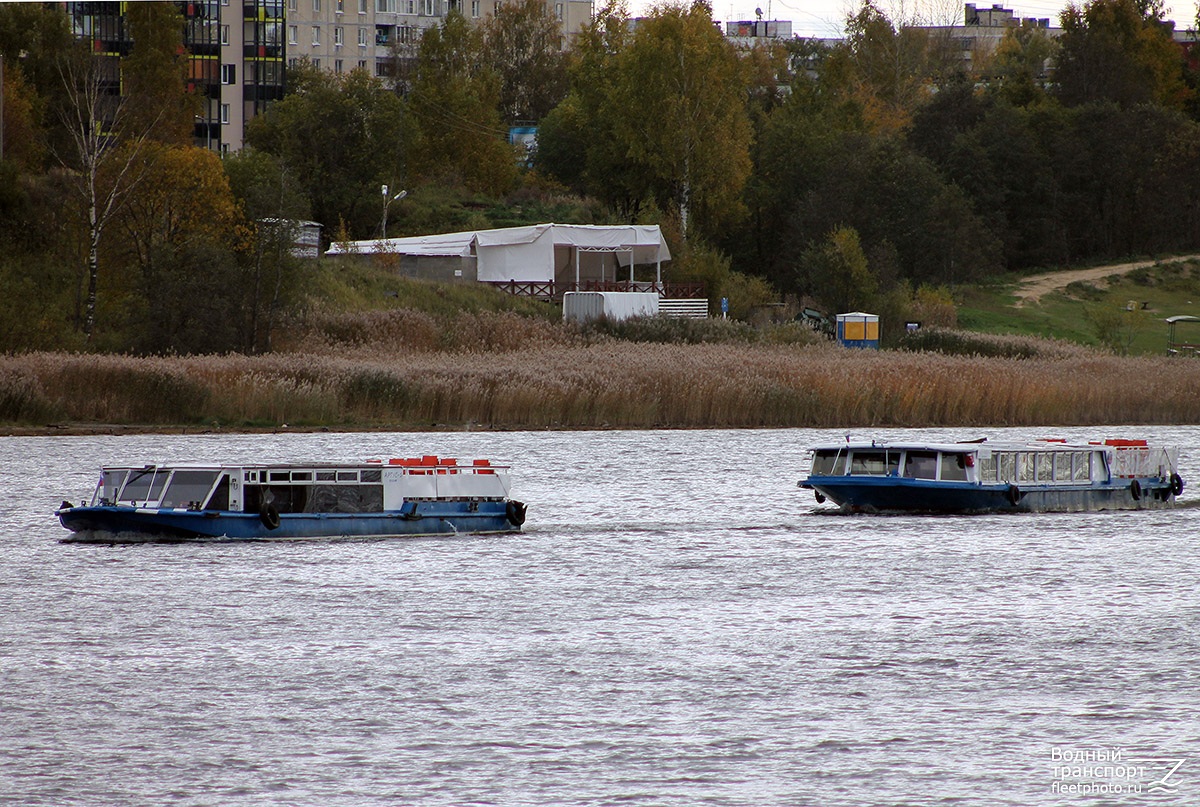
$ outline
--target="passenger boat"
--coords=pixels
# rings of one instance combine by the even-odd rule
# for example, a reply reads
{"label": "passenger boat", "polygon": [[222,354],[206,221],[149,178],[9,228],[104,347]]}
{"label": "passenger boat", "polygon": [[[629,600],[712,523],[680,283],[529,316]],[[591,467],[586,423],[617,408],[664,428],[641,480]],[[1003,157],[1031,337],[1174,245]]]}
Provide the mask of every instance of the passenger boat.
{"label": "passenger boat", "polygon": [[359,539],[467,533],[497,533],[518,531],[525,520],[526,506],[510,497],[509,467],[479,459],[460,464],[455,458],[424,457],[348,464],[159,465],[104,467],[91,501],[75,505],[65,500],[56,513],[62,525],[73,533],[64,542],[120,543],[141,541]]}
{"label": "passenger boat", "polygon": [[818,504],[829,500],[849,512],[954,513],[1007,512],[1060,512],[1145,509],[1172,506],[1185,487],[1177,471],[1178,449],[1148,445],[1144,440],[1110,440],[1080,444],[1048,439],[1025,443],[980,441],[949,443],[889,441],[849,442],[811,447],[810,475],[798,485],[814,491]]}

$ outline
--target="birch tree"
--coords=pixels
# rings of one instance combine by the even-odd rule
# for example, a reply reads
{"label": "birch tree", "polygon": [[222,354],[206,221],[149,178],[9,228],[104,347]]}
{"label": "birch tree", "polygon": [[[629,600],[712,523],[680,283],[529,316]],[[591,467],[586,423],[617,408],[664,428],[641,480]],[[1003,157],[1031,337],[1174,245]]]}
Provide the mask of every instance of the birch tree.
{"label": "birch tree", "polygon": [[[105,229],[140,184],[144,175],[142,155],[153,126],[153,120],[140,131],[131,131],[127,125],[131,112],[129,102],[114,91],[119,85],[119,66],[115,59],[96,57],[82,49],[66,55],[60,63],[60,76],[66,92],[58,115],[65,134],[66,147],[55,152],[59,161],[74,174],[76,188],[86,212],[87,224],[86,293],[82,318],[82,330],[87,341],[91,342],[95,325],[100,265],[100,245]],[[118,132],[125,132],[125,138],[118,137]]]}

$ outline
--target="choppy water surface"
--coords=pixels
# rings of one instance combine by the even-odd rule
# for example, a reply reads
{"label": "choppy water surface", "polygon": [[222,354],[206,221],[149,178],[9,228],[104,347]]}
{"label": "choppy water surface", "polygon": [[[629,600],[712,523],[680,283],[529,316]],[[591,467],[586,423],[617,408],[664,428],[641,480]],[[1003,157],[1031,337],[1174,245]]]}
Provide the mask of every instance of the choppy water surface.
{"label": "choppy water surface", "polygon": [[[811,493],[797,490],[804,447],[842,434],[807,430],[0,438],[6,497],[0,512],[0,803],[19,805],[149,805],[644,804],[648,805],[1085,804],[1145,803],[1200,804],[1200,485],[1200,427],[1054,431],[1046,437],[1147,436],[1183,446],[1184,506],[1169,512],[921,518],[818,515]],[[530,506],[524,535],[365,543],[65,546],[52,512],[61,499],[89,495],[100,463],[195,460],[353,460],[427,453],[512,460],[517,494]]]}

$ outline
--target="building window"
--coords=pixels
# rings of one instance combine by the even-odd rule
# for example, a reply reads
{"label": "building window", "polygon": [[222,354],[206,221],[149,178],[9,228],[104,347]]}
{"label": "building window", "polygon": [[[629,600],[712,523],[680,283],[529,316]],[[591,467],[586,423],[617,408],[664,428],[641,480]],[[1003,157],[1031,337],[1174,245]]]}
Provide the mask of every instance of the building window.
{"label": "building window", "polygon": [[406,14],[412,15],[416,13],[415,6],[415,0],[405,0]]}
{"label": "building window", "polygon": [[366,14],[368,11],[368,0],[359,0],[358,7],[358,14]]}
{"label": "building window", "polygon": [[317,58],[312,59],[312,65],[314,68],[319,70],[321,67],[321,59]]}
{"label": "building window", "polygon": [[221,64],[221,84],[230,85],[236,83],[236,64]]}
{"label": "building window", "polygon": [[434,16],[434,0],[424,0],[423,5],[423,14],[426,16]]}
{"label": "building window", "polygon": [[480,15],[480,0],[472,0],[471,5],[471,16],[474,18],[478,18]]}
{"label": "building window", "polygon": [[288,0],[288,10],[294,12],[298,10],[298,0]]}
{"label": "building window", "polygon": [[288,25],[288,43],[292,45],[298,44],[298,26],[294,25]]}
{"label": "building window", "polygon": [[312,45],[320,45],[321,40],[320,37],[320,30],[321,30],[319,26],[312,26]]}
{"label": "building window", "polygon": [[368,44],[368,29],[364,27],[360,27],[358,30],[358,45],[365,48]]}
{"label": "building window", "polygon": [[340,14],[345,12],[344,11],[345,0],[337,0],[336,5],[336,13]]}
{"label": "building window", "polygon": [[560,2],[555,4],[555,15],[557,20],[562,21],[564,14],[564,4]]}
{"label": "building window", "polygon": [[334,44],[339,47],[342,46],[344,41],[343,36],[343,28],[339,26],[334,28]]}
{"label": "building window", "polygon": [[343,60],[338,59],[335,61],[334,72],[340,75],[343,71]]}
{"label": "building window", "polygon": [[312,0],[313,8],[313,13],[319,13],[321,10],[321,0]]}
{"label": "building window", "polygon": [[376,11],[380,13],[394,13],[396,9],[396,4],[395,0],[376,0]]}
{"label": "building window", "polygon": [[220,104],[220,122],[227,125],[230,121],[230,104]]}
{"label": "building window", "polygon": [[219,34],[220,40],[220,44],[225,46],[229,45],[230,39],[230,25],[221,25]]}
{"label": "building window", "polygon": [[367,66],[366,60],[358,60],[358,69],[362,70],[366,70]]}

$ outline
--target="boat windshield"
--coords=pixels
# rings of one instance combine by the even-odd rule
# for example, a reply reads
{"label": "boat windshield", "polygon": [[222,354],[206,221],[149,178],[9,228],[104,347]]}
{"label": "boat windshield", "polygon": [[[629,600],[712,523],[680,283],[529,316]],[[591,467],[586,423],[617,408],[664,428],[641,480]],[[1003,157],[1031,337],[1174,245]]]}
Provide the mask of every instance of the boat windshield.
{"label": "boat windshield", "polygon": [[840,450],[819,450],[814,453],[810,474],[814,476],[839,476],[845,474],[847,451]]}
{"label": "boat windshield", "polygon": [[119,501],[132,503],[143,502],[141,503],[157,500],[169,475],[169,470],[148,467],[143,469],[131,471],[129,477],[119,495]]}

